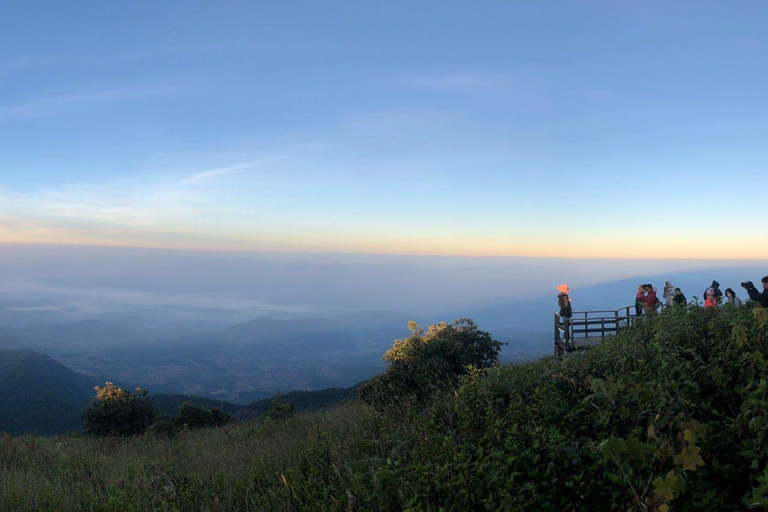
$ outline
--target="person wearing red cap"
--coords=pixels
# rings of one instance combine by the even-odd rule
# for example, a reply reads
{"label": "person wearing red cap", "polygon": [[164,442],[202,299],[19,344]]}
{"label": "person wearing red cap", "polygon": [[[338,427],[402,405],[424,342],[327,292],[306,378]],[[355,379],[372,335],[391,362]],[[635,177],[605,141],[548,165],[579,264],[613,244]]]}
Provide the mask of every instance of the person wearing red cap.
{"label": "person wearing red cap", "polygon": [[557,295],[558,301],[558,305],[560,309],[559,313],[561,317],[565,317],[570,318],[572,315],[572,310],[571,303],[569,295],[569,289],[567,285],[563,284],[556,287],[561,293]]}
{"label": "person wearing red cap", "polygon": [[558,315],[564,320],[565,328],[565,339],[566,341],[570,340],[570,330],[569,321],[572,316],[572,310],[568,285],[562,284],[557,286],[557,288],[560,292],[557,297],[560,310]]}

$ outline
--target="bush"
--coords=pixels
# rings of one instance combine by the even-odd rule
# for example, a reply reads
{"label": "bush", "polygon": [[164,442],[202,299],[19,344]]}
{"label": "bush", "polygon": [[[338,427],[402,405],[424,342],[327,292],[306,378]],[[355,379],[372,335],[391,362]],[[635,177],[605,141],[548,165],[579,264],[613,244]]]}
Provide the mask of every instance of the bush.
{"label": "bush", "polygon": [[280,393],[277,393],[273,399],[269,408],[262,416],[265,420],[284,421],[292,417],[296,414],[296,406],[295,402],[286,400]]}
{"label": "bush", "polygon": [[161,438],[174,438],[179,432],[179,427],[174,419],[166,416],[160,416],[149,429],[149,432]]}
{"label": "bush", "polygon": [[147,391],[137,388],[134,393],[116,386],[108,381],[104,387],[96,387],[96,396],[93,400],[91,407],[83,411],[84,429],[87,434],[101,437],[108,436],[131,436],[140,434],[146,431],[156,418],[157,414],[156,408],[147,396]]}
{"label": "bush", "polygon": [[208,409],[194,404],[190,402],[185,402],[180,406],[177,414],[174,419],[178,427],[185,427],[189,429],[211,428],[225,425],[231,421],[231,415],[222,411],[218,408]]}
{"label": "bush", "polygon": [[410,322],[411,337],[395,341],[392,348],[384,354],[384,360],[391,364],[385,372],[362,385],[359,392],[362,399],[369,403],[377,405],[390,405],[398,402],[404,398],[414,398],[420,401],[427,399],[436,390],[454,386],[460,376],[468,373],[473,368],[480,369],[489,367],[498,363],[498,355],[504,343],[495,340],[488,332],[480,330],[471,319],[459,319],[450,324],[443,322],[436,325],[430,325],[426,333],[414,322]]}
{"label": "bush", "polygon": [[733,308],[707,309],[695,307],[673,309],[603,342],[600,346],[564,357],[516,366],[498,367],[463,377],[455,393],[436,396],[428,408],[413,416],[390,439],[400,455],[376,474],[382,488],[393,490],[379,499],[406,509],[428,502],[433,509],[480,510],[604,510],[608,511],[727,510],[768,507],[768,311],[761,308]]}

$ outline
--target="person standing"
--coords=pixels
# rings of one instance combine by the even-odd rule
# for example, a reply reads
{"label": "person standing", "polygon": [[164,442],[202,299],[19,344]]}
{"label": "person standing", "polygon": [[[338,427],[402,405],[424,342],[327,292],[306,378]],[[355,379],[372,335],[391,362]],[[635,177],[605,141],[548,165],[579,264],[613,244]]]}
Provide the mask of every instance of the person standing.
{"label": "person standing", "polygon": [[663,293],[663,297],[665,300],[665,306],[668,307],[672,305],[672,302],[675,295],[675,288],[668,280],[665,284]]}
{"label": "person standing", "polygon": [[751,281],[741,283],[741,286],[747,290],[750,300],[757,302],[764,308],[768,308],[768,275],[762,278],[762,283],[763,291],[761,292],[757,290],[757,289]]}
{"label": "person standing", "polygon": [[680,288],[675,288],[675,293],[674,297],[673,302],[676,305],[680,305],[685,306],[687,303],[687,299],[683,293],[682,292]]}
{"label": "person standing", "polygon": [[568,286],[565,284],[560,284],[557,288],[560,292],[557,297],[559,309],[559,314],[564,326],[564,336],[567,343],[570,339],[570,320],[572,316],[572,309]]}
{"label": "person standing", "polygon": [[728,303],[733,305],[735,307],[740,307],[742,306],[742,302],[735,294],[734,290],[730,288],[726,288],[725,295],[728,300]]}
{"label": "person standing", "polygon": [[643,284],[638,285],[638,290],[636,294],[636,301],[635,306],[636,316],[641,316],[643,310],[645,294],[645,285]]}
{"label": "person standing", "polygon": [[704,294],[705,302],[706,306],[706,300],[712,297],[716,303],[720,301],[723,295],[722,291],[719,288],[719,282],[713,280],[711,286],[705,290]]}
{"label": "person standing", "polygon": [[646,294],[644,300],[644,310],[646,315],[651,317],[656,315],[658,306],[658,300],[656,291],[650,283],[645,285]]}

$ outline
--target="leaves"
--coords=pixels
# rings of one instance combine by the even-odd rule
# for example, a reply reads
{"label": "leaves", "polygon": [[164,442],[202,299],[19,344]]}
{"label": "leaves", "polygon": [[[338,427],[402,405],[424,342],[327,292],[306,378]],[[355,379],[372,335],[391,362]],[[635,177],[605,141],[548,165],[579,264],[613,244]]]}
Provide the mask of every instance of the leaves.
{"label": "leaves", "polygon": [[685,471],[696,471],[698,466],[704,466],[705,464],[700,455],[701,448],[697,446],[689,445],[683,448],[681,453],[675,457],[675,464],[682,466]]}
{"label": "leaves", "polygon": [[668,502],[673,500],[682,490],[681,480],[674,471],[670,471],[665,477],[658,477],[653,482],[654,490],[654,494],[659,497]]}

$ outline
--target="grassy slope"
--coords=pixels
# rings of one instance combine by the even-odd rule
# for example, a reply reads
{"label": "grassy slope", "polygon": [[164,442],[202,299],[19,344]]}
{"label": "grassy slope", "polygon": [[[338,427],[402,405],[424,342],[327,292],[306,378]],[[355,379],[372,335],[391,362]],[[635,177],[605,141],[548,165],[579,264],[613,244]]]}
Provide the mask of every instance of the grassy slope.
{"label": "grassy slope", "polygon": [[182,433],[176,440],[157,439],[150,436],[131,439],[91,439],[83,437],[64,437],[49,439],[0,436],[0,510],[174,510],[274,510],[299,501],[290,490],[291,470],[315,466],[314,459],[323,460],[323,464],[317,464],[318,473],[330,463],[339,469],[334,478],[351,482],[362,468],[350,464],[357,456],[359,442],[379,436],[379,423],[371,410],[357,401],[326,411],[304,414],[285,423],[241,424],[224,428]]}
{"label": "grassy slope", "polygon": [[394,411],[379,413],[355,401],[327,411],[303,414],[284,424],[247,423],[216,430],[183,433],[179,439],[94,440],[74,437],[53,439],[0,438],[0,510],[404,510],[616,510],[734,510],[768,506],[768,340],[768,313],[759,309],[709,311],[695,308],[664,313],[657,321],[626,332],[589,351],[564,358],[499,368],[465,378],[458,390],[436,398],[427,408],[414,408],[407,416]]}

